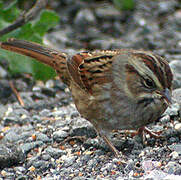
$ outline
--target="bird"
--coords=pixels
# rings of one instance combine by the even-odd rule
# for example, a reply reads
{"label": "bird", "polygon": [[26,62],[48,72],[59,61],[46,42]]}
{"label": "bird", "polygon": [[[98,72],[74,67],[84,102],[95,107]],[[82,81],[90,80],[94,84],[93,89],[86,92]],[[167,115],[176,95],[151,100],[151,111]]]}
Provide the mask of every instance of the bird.
{"label": "bird", "polygon": [[157,120],[171,103],[172,85],[173,75],[167,61],[162,57],[150,51],[128,49],[106,50],[101,50],[85,51],[72,55],[49,48],[36,43],[12,38],[5,42],[0,42],[0,48],[11,51],[31,57],[55,69],[60,78],[70,89],[75,105],[81,116],[87,120],[93,125],[97,132],[116,156],[119,156],[119,152],[108,137],[108,136],[112,130],[144,130],[146,125]]}

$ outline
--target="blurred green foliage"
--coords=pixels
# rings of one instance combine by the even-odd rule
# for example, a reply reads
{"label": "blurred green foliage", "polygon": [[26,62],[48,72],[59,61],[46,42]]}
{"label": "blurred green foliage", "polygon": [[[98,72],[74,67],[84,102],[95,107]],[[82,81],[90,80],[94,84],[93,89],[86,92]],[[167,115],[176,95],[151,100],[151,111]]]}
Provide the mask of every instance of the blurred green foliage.
{"label": "blurred green foliage", "polygon": [[120,10],[133,10],[135,6],[135,4],[134,0],[113,0],[113,2],[116,8]]}
{"label": "blurred green foliage", "polygon": [[[27,40],[32,41],[39,43],[43,43],[42,42],[43,37],[48,30],[54,27],[58,24],[59,20],[59,17],[55,12],[47,10],[42,10],[42,11],[39,18],[33,21],[29,22],[17,29],[1,37],[0,36],[0,41],[5,41],[9,38],[14,38]],[[20,55],[0,49],[0,57],[2,57],[6,59],[9,63],[9,69],[12,74],[19,73],[29,73],[33,75],[35,79],[45,80],[49,79],[55,76],[55,71],[51,68],[25,56]],[[4,8],[4,4],[2,0],[0,0],[0,29],[2,29],[13,23],[20,15],[23,12],[18,8],[17,4],[17,0],[5,7]]]}

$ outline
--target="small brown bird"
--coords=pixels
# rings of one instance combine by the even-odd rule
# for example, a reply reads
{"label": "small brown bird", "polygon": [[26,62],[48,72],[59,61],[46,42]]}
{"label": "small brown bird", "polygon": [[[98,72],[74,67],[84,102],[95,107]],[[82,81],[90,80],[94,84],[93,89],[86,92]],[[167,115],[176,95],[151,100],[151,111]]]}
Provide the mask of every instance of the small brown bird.
{"label": "small brown bird", "polygon": [[38,44],[21,40],[11,39],[7,42],[1,42],[0,47],[4,49],[35,58],[37,60],[50,66],[55,69],[57,73],[65,84],[67,84],[71,91],[76,106],[81,115],[86,119],[92,123],[99,134],[117,156],[120,155],[118,151],[110,141],[107,136],[110,131],[115,130],[131,130],[129,129],[137,130],[158,119],[168,106],[171,100],[172,82],[172,73],[166,60],[158,55],[151,52],[139,50],[101,50],[89,52],[81,52],[71,57],[66,54]]}

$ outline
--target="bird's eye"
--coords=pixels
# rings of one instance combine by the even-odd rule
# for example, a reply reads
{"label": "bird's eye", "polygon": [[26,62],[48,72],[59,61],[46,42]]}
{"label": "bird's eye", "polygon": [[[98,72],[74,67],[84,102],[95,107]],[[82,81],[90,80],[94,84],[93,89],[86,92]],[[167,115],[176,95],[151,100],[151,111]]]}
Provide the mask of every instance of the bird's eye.
{"label": "bird's eye", "polygon": [[150,79],[146,78],[144,81],[144,83],[145,87],[150,88],[155,88],[155,83]]}

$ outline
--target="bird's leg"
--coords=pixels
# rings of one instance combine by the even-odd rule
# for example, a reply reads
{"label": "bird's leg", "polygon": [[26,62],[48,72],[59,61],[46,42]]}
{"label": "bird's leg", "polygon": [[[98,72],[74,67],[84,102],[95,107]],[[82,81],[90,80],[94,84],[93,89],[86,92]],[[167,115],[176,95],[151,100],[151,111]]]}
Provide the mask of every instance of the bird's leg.
{"label": "bird's leg", "polygon": [[138,135],[143,135],[144,131],[145,132],[151,136],[152,137],[156,138],[160,138],[163,136],[159,135],[161,133],[159,132],[154,132],[147,128],[147,127],[144,126],[142,127],[137,130],[121,130],[119,131],[120,133],[128,135],[129,133],[132,137]]}
{"label": "bird's leg", "polygon": [[137,134],[143,134],[143,132],[145,132],[151,136],[152,137],[157,138],[157,139],[162,137],[162,136],[157,134],[146,127],[144,126],[140,128],[139,128],[137,132]]}
{"label": "bird's leg", "polygon": [[105,135],[101,135],[101,136],[106,143],[115,155],[116,157],[120,157],[120,153],[110,141]]}
{"label": "bird's leg", "polygon": [[103,131],[99,130],[100,129],[96,127],[95,130],[96,128],[97,133],[101,138],[102,136],[102,138],[106,144],[107,144],[110,149],[118,159],[120,157],[122,153],[120,153],[110,141]]}

